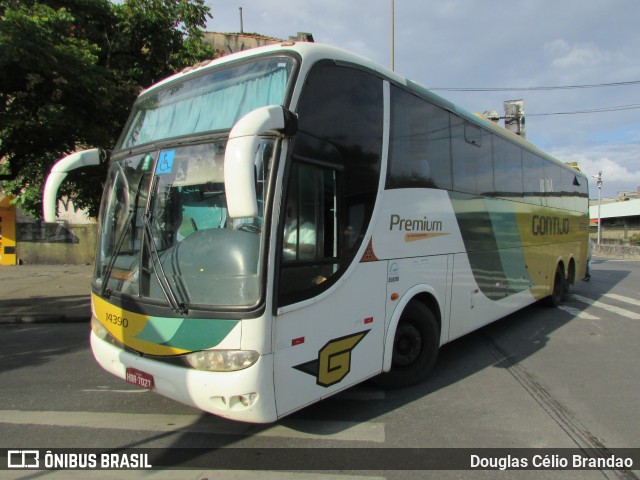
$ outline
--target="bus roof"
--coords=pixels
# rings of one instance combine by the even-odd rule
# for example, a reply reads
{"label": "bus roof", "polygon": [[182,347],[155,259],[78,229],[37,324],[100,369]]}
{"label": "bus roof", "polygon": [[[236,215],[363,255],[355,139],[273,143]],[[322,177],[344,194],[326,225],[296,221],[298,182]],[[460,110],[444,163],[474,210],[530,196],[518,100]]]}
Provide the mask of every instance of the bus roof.
{"label": "bus roof", "polygon": [[319,60],[328,59],[357,64],[376,72],[392,82],[403,86],[413,93],[463,118],[469,122],[487,130],[507,140],[515,143],[579,175],[584,175],[580,171],[570,167],[563,162],[543,151],[527,140],[501,127],[479,115],[473,114],[431,91],[426,87],[403,76],[365,57],[334,46],[320,43],[285,41],[281,43],[246,50],[221,57],[214,60],[207,60],[185,69],[153,85],[140,93],[140,97],[146,94],[173,82],[199,74],[207,70],[222,65],[257,56],[279,53],[294,53],[299,55],[302,60],[303,64],[312,64]]}
{"label": "bus roof", "polygon": [[164,79],[142,91],[139,95],[144,95],[169,83],[198,74],[208,69],[229,63],[257,56],[278,53],[297,53],[302,59],[304,63],[314,63],[318,60],[329,59],[359,64],[380,74],[398,83],[406,84],[405,78],[364,57],[333,46],[323,44],[307,42],[291,42],[287,41],[282,43],[253,48],[214,59],[201,62]]}

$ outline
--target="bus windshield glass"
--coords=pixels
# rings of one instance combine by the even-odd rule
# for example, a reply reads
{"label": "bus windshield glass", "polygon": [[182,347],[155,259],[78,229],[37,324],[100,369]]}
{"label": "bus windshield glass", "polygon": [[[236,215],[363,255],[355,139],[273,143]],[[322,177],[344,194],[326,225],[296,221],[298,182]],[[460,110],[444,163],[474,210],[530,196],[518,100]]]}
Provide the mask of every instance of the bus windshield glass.
{"label": "bus windshield glass", "polygon": [[258,202],[258,216],[254,218],[231,219],[227,213],[223,171],[225,141],[219,141],[151,151],[126,157],[111,164],[101,211],[101,227],[96,265],[95,285],[103,294],[116,292],[166,302],[173,310],[184,313],[189,307],[252,306],[259,302],[261,286],[262,229],[266,191],[274,150],[275,139],[263,139],[256,157],[256,190]]}
{"label": "bus windshield glass", "polygon": [[164,86],[141,95],[135,105],[126,128],[117,145],[115,150],[132,148],[137,146],[170,138],[212,131],[227,130],[246,114],[257,108],[270,105],[281,105],[285,103],[287,88],[293,76],[295,62],[293,58],[285,56],[269,56],[211,71],[180,82],[172,82]]}

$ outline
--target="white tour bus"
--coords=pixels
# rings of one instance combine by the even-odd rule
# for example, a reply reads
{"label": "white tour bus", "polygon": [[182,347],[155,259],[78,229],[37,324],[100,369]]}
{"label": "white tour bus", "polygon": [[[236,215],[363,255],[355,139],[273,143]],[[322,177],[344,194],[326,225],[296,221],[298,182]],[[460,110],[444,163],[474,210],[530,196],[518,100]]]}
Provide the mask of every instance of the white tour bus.
{"label": "white tour bus", "polygon": [[588,228],[587,178],[505,130],[463,110],[414,83],[367,60],[335,48],[311,43],[287,43],[238,53],[186,69],[141,93],[116,148],[108,155],[95,149],[73,154],[54,165],[45,189],[45,219],[54,221],[57,189],[69,170],[109,160],[109,171],[103,196],[92,298],[91,347],[101,367],[129,382],[217,415],[246,422],[270,422],[372,377],[383,387],[407,386],[424,380],[434,364],[440,346],[545,297],[558,305],[572,282],[585,272]]}

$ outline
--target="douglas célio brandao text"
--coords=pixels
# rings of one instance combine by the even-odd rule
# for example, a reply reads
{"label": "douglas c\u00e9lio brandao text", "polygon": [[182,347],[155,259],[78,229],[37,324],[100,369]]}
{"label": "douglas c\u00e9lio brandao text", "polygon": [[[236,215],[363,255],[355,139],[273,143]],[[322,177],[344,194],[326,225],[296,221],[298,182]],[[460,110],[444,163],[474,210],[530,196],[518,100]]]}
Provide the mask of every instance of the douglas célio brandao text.
{"label": "douglas c\u00e9lio brandao text", "polygon": [[501,470],[520,469],[634,469],[634,460],[631,458],[612,455],[597,457],[593,457],[577,454],[560,455],[556,454],[536,454],[525,456],[506,455],[501,457],[499,456],[484,456],[473,454],[470,457],[470,469],[477,469]]}

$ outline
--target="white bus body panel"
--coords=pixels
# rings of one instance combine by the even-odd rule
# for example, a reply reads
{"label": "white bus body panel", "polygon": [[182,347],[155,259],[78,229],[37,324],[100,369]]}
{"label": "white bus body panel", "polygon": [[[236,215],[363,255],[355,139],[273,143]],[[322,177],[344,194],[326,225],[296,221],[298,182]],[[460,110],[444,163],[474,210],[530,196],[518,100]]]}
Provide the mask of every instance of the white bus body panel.
{"label": "white bus body panel", "polygon": [[373,250],[377,257],[383,259],[410,258],[448,254],[466,251],[452,205],[446,190],[426,189],[394,189],[384,191],[381,208],[373,234]]}
{"label": "white bus body panel", "polygon": [[[385,191],[379,220],[373,234],[372,248],[378,257],[388,259],[389,265],[389,279],[395,278],[397,285],[389,284],[389,290],[399,294],[403,300],[399,301],[397,307],[391,303],[387,305],[387,318],[394,318],[389,330],[393,332],[402,309],[412,297],[421,292],[430,293],[436,300],[440,308],[442,328],[441,333],[441,345],[527,306],[536,301],[529,288],[498,300],[485,297],[475,279],[450,197],[446,190],[426,189],[399,189]],[[507,265],[509,255],[522,255],[520,248],[501,250],[500,254],[505,256]],[[512,206],[508,202],[493,201],[491,207],[508,209]],[[524,276],[525,272],[511,273],[515,276]],[[541,247],[525,247],[532,249]],[[467,205],[472,208],[471,202]],[[398,312],[392,313],[395,308]]]}
{"label": "white bus body panel", "polygon": [[528,289],[496,301],[488,298],[483,294],[476,282],[466,253],[455,255],[453,274],[454,282],[451,296],[456,299],[451,305],[451,319],[449,333],[449,340],[453,340],[473,331],[498,319],[506,316],[536,301]]}
{"label": "white bus body panel", "polygon": [[330,289],[331,295],[321,295],[315,303],[303,302],[299,308],[291,308],[274,319],[275,341],[275,383],[278,418],[334,394],[381,372],[385,321],[386,284],[387,262],[377,262],[359,263],[350,275],[335,289]]}
{"label": "white bus body panel", "polygon": [[[388,372],[391,366],[393,344],[396,330],[401,316],[408,303],[416,296],[425,293],[431,295],[436,301],[440,310],[441,325],[440,346],[449,340],[449,318],[452,264],[454,256],[448,255],[439,255],[402,259],[396,259],[388,261],[387,288],[387,301],[386,314],[387,319],[383,369]],[[398,300],[392,302],[391,298],[394,294],[399,296]]]}

